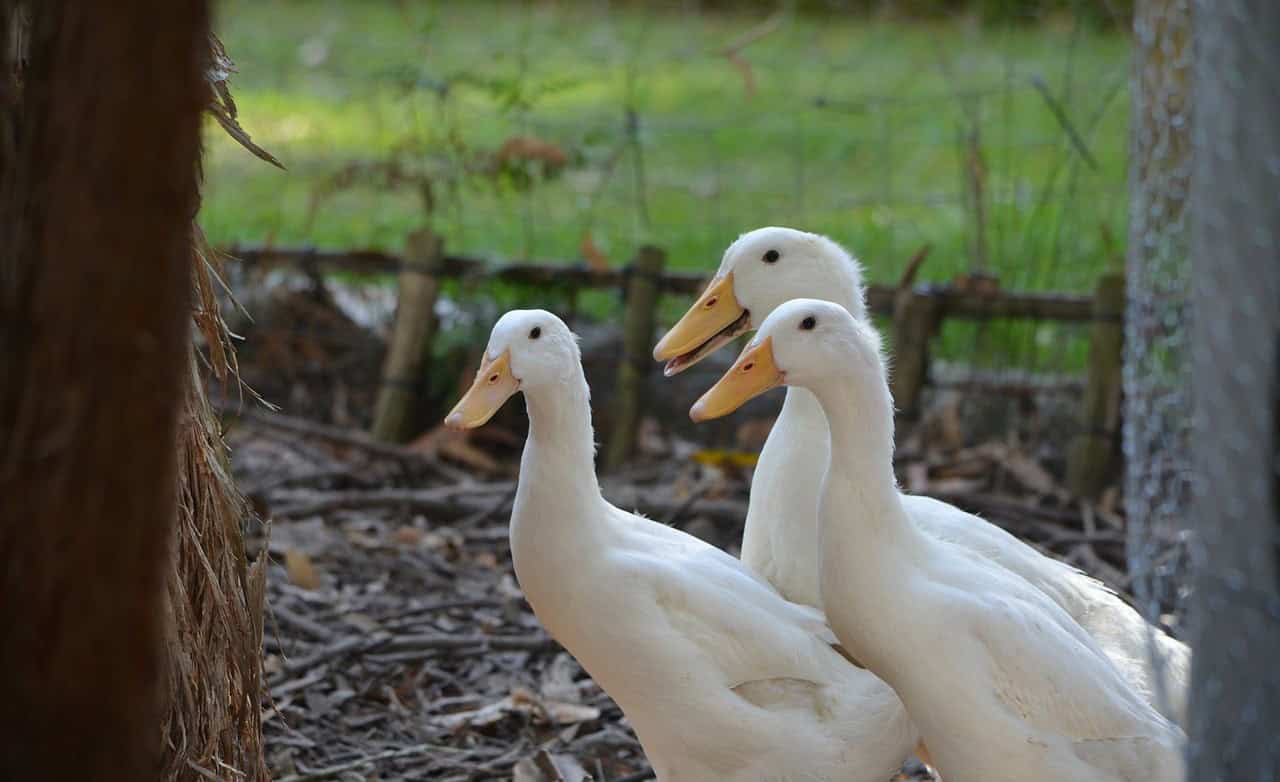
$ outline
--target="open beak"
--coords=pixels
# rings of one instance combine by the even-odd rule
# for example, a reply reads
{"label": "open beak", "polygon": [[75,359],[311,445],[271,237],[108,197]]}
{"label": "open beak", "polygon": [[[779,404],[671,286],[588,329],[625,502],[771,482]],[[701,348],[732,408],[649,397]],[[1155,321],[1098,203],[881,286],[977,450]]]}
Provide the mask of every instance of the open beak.
{"label": "open beak", "polygon": [[733,276],[732,272],[713,281],[687,312],[656,345],[653,352],[656,361],[667,361],[663,374],[669,377],[689,367],[751,327],[749,312],[739,304],[734,291]]}
{"label": "open beak", "polygon": [[519,382],[511,373],[509,351],[504,351],[499,357],[483,362],[472,385],[445,419],[445,426],[454,429],[473,429],[485,424],[519,388]]}
{"label": "open beak", "polygon": [[784,375],[775,365],[771,335],[758,344],[747,348],[735,363],[712,388],[707,391],[691,408],[690,417],[695,423],[724,416],[734,411],[751,399],[784,383]]}

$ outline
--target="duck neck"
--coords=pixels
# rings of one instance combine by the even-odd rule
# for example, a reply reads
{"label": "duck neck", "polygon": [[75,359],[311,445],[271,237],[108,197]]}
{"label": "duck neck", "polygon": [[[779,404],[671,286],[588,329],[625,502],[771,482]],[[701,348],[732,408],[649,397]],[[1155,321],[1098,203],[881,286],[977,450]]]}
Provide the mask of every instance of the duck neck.
{"label": "duck neck", "polygon": [[[594,463],[595,445],[591,418],[589,390],[580,366],[555,389],[541,389],[525,393],[526,405],[530,427],[521,463],[517,499],[543,507],[590,507],[602,500]],[[558,523],[560,519],[546,519],[546,523]]]}
{"label": "duck neck", "polygon": [[543,625],[565,645],[573,645],[579,638],[574,618],[576,601],[581,599],[580,589],[586,568],[583,564],[594,561],[610,530],[610,508],[602,497],[595,471],[593,434],[588,388],[579,366],[554,388],[528,389],[525,394],[530,427],[522,458],[510,529],[511,557],[521,588]]}
{"label": "duck neck", "polygon": [[860,376],[833,378],[811,388],[821,405],[830,431],[830,460],[823,486],[823,502],[832,512],[822,514],[821,544],[825,552],[827,544],[849,539],[852,545],[840,548],[876,559],[887,546],[904,553],[913,552],[923,545],[923,536],[904,510],[893,467],[894,432],[892,400],[884,377],[875,378]]}
{"label": "duck neck", "polygon": [[818,554],[818,500],[829,455],[829,437],[826,419],[819,401],[806,389],[791,386],[786,392],[785,402],[760,454],[752,482],[742,544],[742,559],[751,568],[765,577],[788,599],[821,608],[821,602],[816,558]]}

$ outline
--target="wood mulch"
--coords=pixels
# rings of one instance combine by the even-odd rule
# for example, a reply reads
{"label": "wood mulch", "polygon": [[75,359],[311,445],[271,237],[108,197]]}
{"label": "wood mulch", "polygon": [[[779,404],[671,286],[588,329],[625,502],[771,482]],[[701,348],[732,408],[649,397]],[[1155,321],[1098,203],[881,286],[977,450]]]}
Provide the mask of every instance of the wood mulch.
{"label": "wood mulch", "polygon": [[[620,710],[540,626],[520,592],[511,567],[507,533],[520,435],[501,429],[463,441],[434,432],[410,448],[373,443],[361,433],[253,409],[247,404],[227,411],[237,480],[262,517],[271,519],[263,717],[269,766],[277,782],[434,779],[599,780],[641,780],[651,776],[642,751]],[[1082,506],[1066,497],[1047,470],[1008,442],[938,450],[914,436],[900,443],[898,469],[906,488],[940,496],[995,521],[1123,589],[1125,585],[1122,520],[1107,503]],[[697,450],[696,446],[666,442],[645,446],[652,452],[603,484],[609,498],[736,552],[748,492],[741,454]],[[900,778],[929,778],[919,766],[906,769]],[[250,543],[260,549],[266,539],[259,534]]]}

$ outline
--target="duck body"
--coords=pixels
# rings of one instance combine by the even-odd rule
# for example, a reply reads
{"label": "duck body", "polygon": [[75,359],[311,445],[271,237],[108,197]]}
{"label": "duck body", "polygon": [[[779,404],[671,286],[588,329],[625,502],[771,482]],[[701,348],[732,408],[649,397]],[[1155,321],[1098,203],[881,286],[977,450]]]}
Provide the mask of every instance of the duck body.
{"label": "duck body", "polygon": [[[1187,646],[1146,622],[1124,599],[1100,581],[1067,564],[1045,555],[1000,527],[952,505],[929,497],[901,494],[902,508],[924,535],[986,559],[1025,580],[1057,604],[1094,638],[1135,689],[1167,717],[1185,726],[1191,654]],[[831,451],[827,418],[818,399],[806,388],[787,388],[787,399],[761,453],[752,486],[742,545],[742,561],[772,582],[787,599],[823,608],[818,571],[812,561],[822,549],[819,539],[818,496]]]}
{"label": "duck body", "polygon": [[[876,503],[836,460],[825,482],[821,505],[822,587],[832,628],[853,654],[893,687],[907,707],[944,778],[961,782],[1021,782],[1029,778],[1051,782],[1174,782],[1181,779],[1181,734],[1136,691],[1093,638],[1045,593],[1009,569],[919,530],[896,497]],[[902,528],[887,534],[876,526],[889,523]],[[852,520],[846,508],[859,507]]]}
{"label": "duck body", "polygon": [[718,405],[725,397],[755,393],[751,376],[770,376],[809,388],[825,410],[832,444],[819,501],[820,591],[828,620],[843,644],[872,671],[892,686],[908,709],[944,778],[950,782],[1022,782],[1028,778],[1053,782],[1176,782],[1182,779],[1182,733],[1144,698],[1085,629],[1052,596],[1000,563],[924,531],[908,513],[892,472],[893,410],[875,331],[836,304],[798,299],[774,311],[738,362],[695,408]]}
{"label": "duck body", "polygon": [[[1053,782],[1175,782],[1183,778],[1180,732],[1133,690],[1092,638],[1042,592],[1002,567],[967,556],[964,550],[919,533],[919,549],[890,556],[882,549],[876,552],[879,568],[868,561],[866,541],[853,542],[862,530],[856,528],[845,535],[823,533],[827,553],[824,564],[823,593],[840,606],[827,614],[837,634],[872,671],[891,684],[906,705],[944,778],[961,782],[1022,782],[1028,778]],[[824,494],[824,506],[836,507],[851,494],[836,479]],[[824,529],[848,522],[839,512],[824,512]],[[908,623],[885,622],[891,616],[910,616]],[[839,563],[840,571],[828,570],[828,562]]]}
{"label": "duck body", "polygon": [[885,782],[905,759],[919,737],[891,688],[841,655],[820,612],[788,601],[734,558],[692,536],[614,507],[603,499],[594,472],[594,447],[587,388],[571,332],[547,312],[508,313],[495,327],[491,355],[507,320],[518,314],[511,329],[527,331],[530,320],[540,324],[543,340],[566,334],[556,356],[542,359],[552,370],[511,361],[528,408],[530,424],[511,521],[510,540],[517,580],[540,621],[619,705],[631,723],[659,779],[684,781],[741,780]]}
{"label": "duck body", "polygon": [[[976,556],[982,556],[1026,580],[1059,605],[1094,638],[1134,687],[1169,718],[1185,725],[1191,654],[1188,647],[1150,624],[1118,594],[1076,568],[1045,555],[998,526],[948,504],[926,497],[902,495],[903,508],[920,530],[936,540],[949,542]],[[862,269],[853,257],[828,238],[787,228],[769,227],[745,233],[728,248],[711,286],[663,342],[677,346],[664,355],[676,355],[667,371],[681,371],[729,340],[720,335],[700,344],[707,331],[721,324],[733,324],[725,334],[739,334],[756,327],[788,299],[811,298],[837,303],[858,320],[866,321]],[[831,452],[827,420],[821,404],[808,389],[792,386],[763,448],[753,476],[741,550],[742,561],[777,587],[785,598],[822,609],[819,580],[818,497]],[[702,322],[717,310],[724,311],[718,319]],[[664,357],[662,342],[654,356]]]}

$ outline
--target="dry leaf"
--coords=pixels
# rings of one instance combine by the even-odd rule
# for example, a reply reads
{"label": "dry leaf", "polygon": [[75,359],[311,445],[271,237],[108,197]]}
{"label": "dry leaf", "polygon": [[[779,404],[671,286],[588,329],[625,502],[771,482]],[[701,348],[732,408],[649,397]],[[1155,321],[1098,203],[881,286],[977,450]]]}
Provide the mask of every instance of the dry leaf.
{"label": "dry leaf", "polygon": [[558,168],[564,166],[568,161],[568,154],[557,144],[531,136],[523,135],[518,135],[507,138],[495,154],[495,158],[500,162],[507,162],[512,160],[533,161],[542,162],[550,168]]}
{"label": "dry leaf", "polygon": [[365,531],[357,529],[347,529],[345,532],[345,537],[348,542],[363,548],[376,549],[382,549],[385,545],[385,541],[382,537],[373,535]]}
{"label": "dry leaf", "polygon": [[348,624],[365,633],[373,633],[382,627],[379,622],[366,614],[358,612],[349,612],[342,616],[343,621]]}
{"label": "dry leaf", "polygon": [[550,666],[543,672],[540,690],[542,697],[549,699],[573,703],[580,702],[581,698],[579,689],[574,680],[580,669],[577,663],[569,654],[561,652],[555,657]]}
{"label": "dry leaf", "polygon": [[1025,488],[1033,492],[1043,495],[1057,496],[1061,491],[1052,476],[1035,460],[1017,450],[1009,449],[1000,461],[1001,466],[1020,484]]}
{"label": "dry leaf", "polygon": [[512,771],[513,775],[512,778],[513,782],[545,782],[545,776],[537,766],[532,757],[526,757],[517,762],[513,767]]}
{"label": "dry leaf", "polygon": [[481,727],[495,723],[513,713],[527,714],[556,725],[574,724],[599,719],[600,710],[594,707],[556,701],[544,701],[527,689],[518,687],[507,697],[474,710],[440,716],[433,720],[435,724],[446,729],[455,730],[461,727]]}
{"label": "dry leaf", "polygon": [[400,527],[393,532],[391,536],[394,542],[406,546],[415,547],[422,543],[425,535],[424,531],[415,527],[406,525]]}
{"label": "dry leaf", "polygon": [[446,439],[439,447],[438,453],[442,456],[481,471],[493,473],[501,472],[501,465],[492,457],[483,451],[470,444],[468,436]]}
{"label": "dry leaf", "polygon": [[308,590],[316,590],[321,586],[320,576],[309,555],[297,549],[291,548],[285,552],[285,564],[289,580],[298,587]]}
{"label": "dry leaf", "polygon": [[546,701],[542,704],[548,718],[554,723],[561,725],[592,721],[600,717],[600,710],[595,707],[579,704],[556,701]]}
{"label": "dry leaf", "polygon": [[751,467],[755,466],[758,460],[758,454],[746,452],[717,449],[702,449],[693,453],[691,457],[694,462],[710,466],[720,466]]}
{"label": "dry leaf", "polygon": [[602,271],[610,269],[609,260],[605,254],[598,248],[589,232],[584,232],[580,244],[580,251],[588,266],[593,269]]}
{"label": "dry leaf", "polygon": [[262,668],[264,674],[269,676],[280,673],[284,670],[283,659],[278,655],[270,654],[265,656]]}

